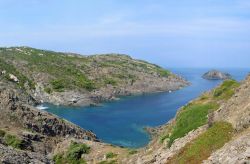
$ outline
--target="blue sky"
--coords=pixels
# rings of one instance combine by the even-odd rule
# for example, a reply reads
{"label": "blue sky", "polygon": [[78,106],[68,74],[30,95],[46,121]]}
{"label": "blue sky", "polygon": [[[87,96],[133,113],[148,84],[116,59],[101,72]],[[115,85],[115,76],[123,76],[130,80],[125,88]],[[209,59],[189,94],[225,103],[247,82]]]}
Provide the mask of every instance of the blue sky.
{"label": "blue sky", "polygon": [[0,0],[0,46],[28,46],[45,49],[60,51],[74,52],[85,54],[110,53],[110,52],[128,54],[134,57],[150,61],[161,65],[165,67],[250,67],[250,0],[131,0],[22,0]]}

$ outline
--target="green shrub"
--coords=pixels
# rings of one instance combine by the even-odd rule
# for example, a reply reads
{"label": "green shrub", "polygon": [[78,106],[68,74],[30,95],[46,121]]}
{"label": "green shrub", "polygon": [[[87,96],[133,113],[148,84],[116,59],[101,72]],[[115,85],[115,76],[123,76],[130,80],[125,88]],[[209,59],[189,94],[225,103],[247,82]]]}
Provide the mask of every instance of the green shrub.
{"label": "green shrub", "polygon": [[132,150],[129,150],[128,154],[130,155],[134,155],[134,154],[138,153],[138,151],[134,149],[130,149]]}
{"label": "green shrub", "polygon": [[18,138],[17,137],[13,135],[8,134],[6,135],[5,135],[4,139],[5,143],[9,146],[13,146],[11,147],[18,149],[22,149],[23,147],[23,141]]}
{"label": "green shrub", "polygon": [[65,87],[65,82],[66,78],[65,80],[61,79],[56,79],[58,80],[53,80],[51,83],[52,86],[55,91],[59,92],[63,92]]}
{"label": "green shrub", "polygon": [[112,160],[110,161],[107,160],[99,162],[99,164],[116,164],[117,162],[117,160]]}
{"label": "green shrub", "polygon": [[62,154],[58,154],[53,157],[53,162],[54,160],[55,164],[61,164],[65,162]]}
{"label": "green shrub", "polygon": [[207,123],[207,116],[209,112],[213,110],[218,109],[219,106],[217,104],[211,103],[207,103],[209,104],[192,104],[188,105],[178,114],[176,118],[176,122],[171,134],[169,138],[168,146],[170,147],[174,141],[175,139],[183,137],[189,132],[196,129],[201,126]]}
{"label": "green shrub", "polygon": [[19,83],[16,84],[18,85],[22,88],[24,88],[26,81],[28,84],[28,85],[31,89],[35,89],[35,85],[34,82],[27,77],[16,69],[13,65],[10,64],[5,62],[5,61],[0,58],[0,66],[1,70],[5,70],[6,72],[5,77],[4,75],[5,79],[10,80],[9,78],[9,74],[12,74],[18,78],[19,82]]}
{"label": "green shrub", "polygon": [[231,139],[233,134],[233,130],[232,125],[226,122],[217,122],[210,128],[205,132],[199,136],[190,143],[186,145],[183,149],[170,160],[169,163],[187,164],[185,163],[193,164],[202,163],[202,161],[208,158],[211,154],[211,153],[220,148]]}
{"label": "green shrub", "polygon": [[0,129],[0,137],[4,137],[6,133],[5,131]]}
{"label": "green shrub", "polygon": [[51,88],[47,87],[43,89],[45,90],[44,91],[49,94],[51,94],[53,92]]}
{"label": "green shrub", "polygon": [[232,97],[232,96],[235,92],[235,89],[240,85],[237,81],[233,80],[227,80],[223,82],[219,87],[214,90],[213,97],[219,99],[226,99],[226,100]]}
{"label": "green shrub", "polygon": [[68,159],[72,160],[76,160],[80,159],[82,154],[88,154],[90,151],[90,147],[85,144],[79,144],[75,142],[72,142],[68,150],[67,155],[66,155]]}
{"label": "green shrub", "polygon": [[106,158],[108,159],[117,157],[117,154],[113,153],[114,152],[110,152],[106,154]]}
{"label": "green shrub", "polygon": [[160,68],[160,69],[157,70],[157,72],[161,75],[159,76],[166,77],[167,77],[171,74],[170,71],[166,70]]}
{"label": "green shrub", "polygon": [[53,161],[57,164],[67,163],[68,164],[86,164],[86,162],[85,160],[81,158],[82,154],[88,154],[90,151],[90,147],[85,144],[81,144],[74,142],[73,141],[65,154],[58,154],[53,157]]}
{"label": "green shrub", "polygon": [[118,84],[117,83],[114,79],[110,78],[106,78],[104,82],[106,83],[104,84],[109,84],[114,86]]}

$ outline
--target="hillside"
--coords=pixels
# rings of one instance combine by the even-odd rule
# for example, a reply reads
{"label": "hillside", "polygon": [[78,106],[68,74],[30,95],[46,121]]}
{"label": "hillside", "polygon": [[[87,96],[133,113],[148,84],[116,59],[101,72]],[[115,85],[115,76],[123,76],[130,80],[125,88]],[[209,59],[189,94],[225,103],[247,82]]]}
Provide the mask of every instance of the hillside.
{"label": "hillside", "polygon": [[37,100],[44,102],[48,102],[56,104],[73,105],[84,105],[95,104],[103,101],[115,99],[120,96],[135,94],[141,94],[147,92],[154,92],[180,89],[188,84],[184,79],[156,65],[148,63],[144,61],[133,59],[127,55],[111,54],[85,56],[69,53],[62,53],[42,50],[26,47],[13,47],[11,48],[0,48],[0,68],[3,76],[8,80],[17,83],[20,88],[24,89],[29,93]]}
{"label": "hillside", "polygon": [[130,163],[156,163],[183,164],[188,163],[192,164],[203,163],[209,164],[216,163],[250,163],[250,131],[249,127],[250,123],[250,109],[249,105],[250,101],[250,89],[249,85],[250,81],[250,75],[246,80],[241,83],[239,83],[233,80],[225,80],[222,84],[211,91],[205,93],[198,98],[192,101],[180,109],[176,115],[176,117],[164,125],[155,129],[149,129],[153,136],[153,139],[147,147],[142,149],[135,155],[126,160]]}

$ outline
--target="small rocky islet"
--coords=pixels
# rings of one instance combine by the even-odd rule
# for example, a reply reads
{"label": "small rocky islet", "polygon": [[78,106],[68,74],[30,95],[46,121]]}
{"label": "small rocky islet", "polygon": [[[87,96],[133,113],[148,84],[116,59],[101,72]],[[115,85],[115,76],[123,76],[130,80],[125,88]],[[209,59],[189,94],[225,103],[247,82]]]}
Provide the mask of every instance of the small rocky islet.
{"label": "small rocky islet", "polygon": [[221,80],[232,79],[232,77],[229,73],[225,73],[217,70],[212,70],[207,72],[202,76],[204,79],[211,80]]}
{"label": "small rocky islet", "polygon": [[190,84],[182,78],[165,70],[158,66],[142,61],[132,59],[127,56],[113,54],[87,57],[74,54],[53,52],[23,47],[15,47],[13,48],[0,48],[0,113],[0,163],[46,163],[61,163],[126,163],[130,164],[167,163],[215,163],[248,163],[250,158],[250,128],[250,110],[249,106],[250,94],[250,76],[240,83],[230,79],[223,82],[211,91],[204,93],[199,97],[180,108],[175,117],[166,124],[151,130],[153,133],[152,140],[147,147],[139,149],[131,149],[123,148],[101,142],[93,132],[81,128],[57,116],[35,108],[41,101],[56,103],[60,104],[65,101],[65,104],[85,104],[97,103],[114,98],[120,95],[136,94],[145,92],[166,91],[179,89]]}

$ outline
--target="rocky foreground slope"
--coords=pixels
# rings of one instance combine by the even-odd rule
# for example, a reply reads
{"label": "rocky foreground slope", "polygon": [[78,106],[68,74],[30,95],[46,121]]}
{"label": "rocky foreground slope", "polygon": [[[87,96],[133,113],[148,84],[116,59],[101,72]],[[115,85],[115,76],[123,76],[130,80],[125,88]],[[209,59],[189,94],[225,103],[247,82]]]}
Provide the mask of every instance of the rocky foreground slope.
{"label": "rocky foreground slope", "polygon": [[175,118],[167,124],[155,129],[150,130],[154,137],[153,141],[145,148],[129,159],[129,163],[155,163],[159,164],[172,163],[189,163],[194,164],[201,163],[212,164],[216,163],[223,164],[250,163],[250,111],[250,75],[240,84],[235,81],[231,80],[224,81],[220,86],[209,92],[205,93],[201,96],[180,109]]}
{"label": "rocky foreground slope", "polygon": [[63,53],[48,51],[25,47],[14,47],[10,48],[0,48],[0,69],[2,76],[11,81],[18,83],[19,87],[28,91],[35,99],[56,104],[67,105],[86,105],[95,104],[103,101],[115,99],[120,96],[135,94],[141,94],[147,92],[152,92],[176,90],[188,85],[186,81],[180,77],[156,65],[148,63],[144,61],[132,59],[132,58],[126,55],[112,54],[85,56],[68,53]]}

